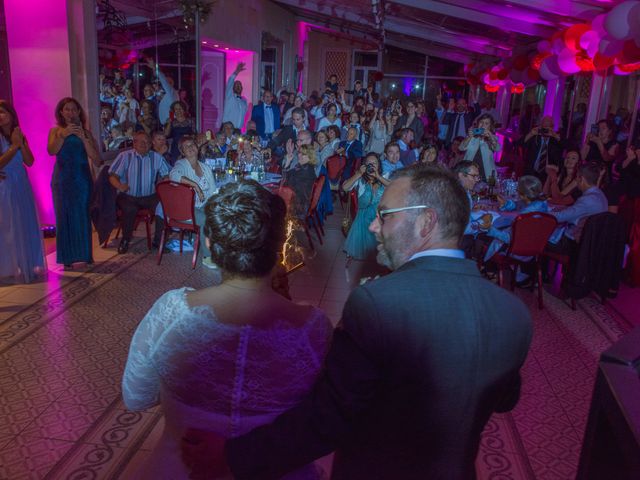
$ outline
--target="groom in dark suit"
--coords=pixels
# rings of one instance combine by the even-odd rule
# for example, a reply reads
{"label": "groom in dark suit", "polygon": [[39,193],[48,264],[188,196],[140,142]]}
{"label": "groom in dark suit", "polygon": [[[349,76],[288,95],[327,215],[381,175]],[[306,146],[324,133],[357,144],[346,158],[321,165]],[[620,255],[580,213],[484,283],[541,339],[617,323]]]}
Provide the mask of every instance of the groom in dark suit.
{"label": "groom in dark suit", "polygon": [[256,129],[259,136],[264,140],[270,140],[275,132],[280,129],[280,111],[277,105],[273,104],[273,93],[269,90],[265,90],[262,97],[262,102],[261,102],[253,107],[251,118],[256,124]]}
{"label": "groom in dark suit", "polygon": [[355,289],[349,297],[326,358],[325,368],[312,391],[299,405],[279,416],[272,424],[260,427],[245,435],[227,440],[202,432],[188,432],[183,447],[183,458],[193,472],[222,473],[228,467],[237,479],[273,479],[336,450],[332,479],[466,480],[475,478],[474,463],[483,429],[493,412],[512,410],[519,398],[520,370],[531,342],[532,326],[529,311],[519,299],[480,276],[474,262],[465,259],[457,245],[470,215],[468,198],[456,178],[444,171],[425,168],[410,168],[396,171],[380,202],[377,216],[370,226],[378,241],[378,260],[392,269],[393,273]]}

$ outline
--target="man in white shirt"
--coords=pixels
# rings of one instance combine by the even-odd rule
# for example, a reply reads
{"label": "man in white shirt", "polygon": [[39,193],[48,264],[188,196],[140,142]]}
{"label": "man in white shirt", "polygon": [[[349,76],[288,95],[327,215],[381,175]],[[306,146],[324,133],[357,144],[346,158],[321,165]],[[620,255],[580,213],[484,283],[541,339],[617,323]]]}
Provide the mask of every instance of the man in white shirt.
{"label": "man in white shirt", "polygon": [[158,103],[158,114],[159,120],[162,125],[166,124],[170,116],[170,108],[173,103],[179,99],[178,91],[174,87],[174,82],[172,78],[165,76],[163,72],[158,67],[154,60],[148,57],[147,62],[148,67],[152,69],[156,74],[165,93],[164,94]]}
{"label": "man in white shirt", "polygon": [[244,125],[245,118],[248,107],[248,101],[241,95],[243,87],[241,82],[236,79],[237,75],[246,69],[244,63],[240,62],[229,78],[226,86],[224,108],[223,113],[222,122],[231,122],[235,128],[242,129]]}

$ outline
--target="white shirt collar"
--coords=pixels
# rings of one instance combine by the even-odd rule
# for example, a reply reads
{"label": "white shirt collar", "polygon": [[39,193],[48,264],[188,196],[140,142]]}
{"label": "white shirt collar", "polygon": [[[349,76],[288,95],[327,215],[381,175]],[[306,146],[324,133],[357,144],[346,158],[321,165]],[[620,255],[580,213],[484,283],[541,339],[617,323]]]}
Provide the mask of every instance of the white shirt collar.
{"label": "white shirt collar", "polygon": [[452,258],[456,258],[465,259],[464,251],[457,249],[432,249],[415,253],[409,260],[410,261],[419,258],[430,256],[448,257]]}

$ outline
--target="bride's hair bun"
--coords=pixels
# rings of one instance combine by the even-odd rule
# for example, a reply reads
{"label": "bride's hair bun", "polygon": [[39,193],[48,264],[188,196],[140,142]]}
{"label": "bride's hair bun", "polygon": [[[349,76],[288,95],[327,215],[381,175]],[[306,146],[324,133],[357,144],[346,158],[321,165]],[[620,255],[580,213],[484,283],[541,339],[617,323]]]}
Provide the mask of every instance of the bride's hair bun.
{"label": "bride's hair bun", "polygon": [[244,180],[224,185],[218,194],[209,199],[205,207],[206,220],[204,231],[211,244],[211,260],[229,274],[246,277],[264,276],[270,272],[276,263],[284,238],[286,206],[281,198],[272,194],[254,180]]}

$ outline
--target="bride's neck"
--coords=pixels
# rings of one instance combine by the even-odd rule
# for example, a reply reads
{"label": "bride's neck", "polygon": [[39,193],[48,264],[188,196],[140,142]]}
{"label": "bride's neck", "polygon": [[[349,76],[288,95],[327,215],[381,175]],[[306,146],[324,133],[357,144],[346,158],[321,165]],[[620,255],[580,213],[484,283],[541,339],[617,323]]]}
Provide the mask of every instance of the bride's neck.
{"label": "bride's neck", "polygon": [[250,278],[234,277],[226,279],[223,279],[221,286],[237,290],[254,291],[271,290],[271,276],[269,275],[264,277],[254,277]]}

